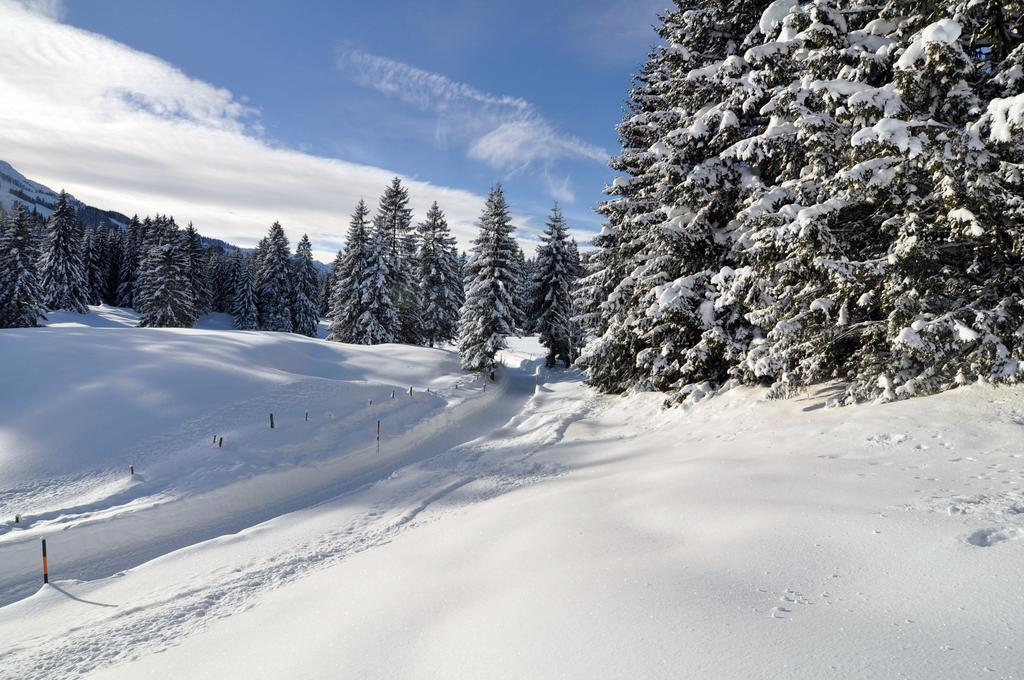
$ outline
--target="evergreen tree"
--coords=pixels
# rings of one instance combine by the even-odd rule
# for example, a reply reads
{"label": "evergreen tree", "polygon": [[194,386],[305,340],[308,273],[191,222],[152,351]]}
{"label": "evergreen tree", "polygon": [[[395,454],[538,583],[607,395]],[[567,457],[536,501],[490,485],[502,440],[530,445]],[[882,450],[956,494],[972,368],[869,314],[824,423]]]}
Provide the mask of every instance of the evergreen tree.
{"label": "evergreen tree", "polygon": [[206,267],[206,258],[200,236],[191,221],[181,235],[185,245],[189,262],[189,279],[194,299],[193,303],[197,317],[207,313],[212,310],[211,293]]}
{"label": "evergreen tree", "polygon": [[257,251],[257,295],[260,330],[291,332],[293,327],[290,304],[291,292],[289,267],[290,259],[287,239],[283,229],[276,221],[271,227],[265,240],[261,245],[263,252]]}
{"label": "evergreen tree", "polygon": [[124,233],[119,229],[115,228],[106,230],[106,261],[104,267],[105,279],[103,283],[103,289],[102,298],[104,303],[113,306],[118,306],[118,291],[120,284],[120,275],[123,263]]}
{"label": "evergreen tree", "polygon": [[316,338],[319,324],[319,283],[316,269],[313,262],[311,243],[304,233],[296,249],[294,265],[294,282],[293,286],[294,294],[292,311],[293,323],[293,332]]}
{"label": "evergreen tree", "polygon": [[422,341],[431,347],[438,343],[450,341],[457,336],[459,311],[461,303],[461,281],[456,260],[455,239],[451,235],[444,214],[435,201],[429,210],[424,221],[417,228],[420,245],[417,276],[422,304],[420,319]]}
{"label": "evergreen tree", "polygon": [[0,328],[31,327],[38,325],[39,321],[45,319],[45,309],[42,303],[42,290],[39,284],[36,269],[37,252],[32,232],[30,217],[21,204],[16,202],[10,217],[5,218],[4,228],[0,234]]}
{"label": "evergreen tree", "polygon": [[364,202],[360,200],[352,217],[346,240],[346,248],[339,263],[336,259],[331,305],[331,330],[328,340],[361,344],[379,344],[395,341],[389,329],[395,327],[397,316],[388,293],[387,260],[385,249],[385,232],[378,228],[371,230],[367,224],[368,210]]}
{"label": "evergreen tree", "polygon": [[159,229],[155,232],[139,269],[136,299],[140,314],[139,327],[176,327],[189,328],[193,326],[197,317],[190,277],[190,241],[187,233],[179,234],[172,220],[159,222]]}
{"label": "evergreen tree", "polygon": [[533,316],[536,320],[536,327],[541,343],[549,351],[546,361],[547,367],[552,367],[560,360],[567,368],[573,363],[578,349],[572,326],[573,309],[571,295],[576,275],[576,264],[572,261],[567,225],[559,208],[555,206],[552,210],[537,255],[537,269],[534,282]]}
{"label": "evergreen tree", "polygon": [[421,304],[417,287],[413,280],[416,246],[413,230],[411,210],[408,206],[409,200],[408,191],[403,187],[399,178],[395,177],[382,195],[374,221],[375,230],[380,231],[386,260],[385,264],[388,272],[387,290],[393,307],[396,311],[394,327],[388,328],[388,333],[398,342],[417,345],[420,340],[419,315]]}
{"label": "evergreen tree", "polygon": [[231,310],[235,327],[240,330],[255,330],[259,328],[258,319],[255,266],[254,259],[250,257],[239,262],[238,269]]}
{"label": "evergreen tree", "polygon": [[[318,308],[318,312],[321,318],[330,316],[330,301],[334,278],[334,268],[337,262],[337,257],[330,271],[318,275],[319,304]],[[340,256],[343,251],[339,251]]]}
{"label": "evergreen tree", "polygon": [[84,228],[81,243],[82,257],[85,279],[85,288],[88,305],[98,305],[102,303],[106,279],[105,265],[106,261],[104,249],[106,240],[103,233],[94,228]]}
{"label": "evergreen tree", "polygon": [[65,192],[61,191],[56,205],[47,223],[40,268],[44,305],[51,310],[63,309],[78,313],[87,313],[88,298],[86,278],[81,249],[82,230]]}
{"label": "evergreen tree", "polygon": [[580,320],[594,336],[581,361],[593,385],[608,391],[650,386],[687,399],[733,381],[772,385],[770,395],[787,396],[823,380],[844,382],[843,402],[896,399],[945,389],[972,381],[1017,382],[1024,354],[1016,331],[1024,325],[1024,263],[1020,131],[1024,131],[1022,3],[991,0],[887,0],[875,6],[860,0],[809,0],[801,2],[698,0],[665,13],[658,31],[666,43],[654,49],[633,89],[626,118],[619,129],[623,151],[611,164],[620,173],[600,210],[607,220],[576,296]]}
{"label": "evergreen tree", "polygon": [[121,261],[118,279],[117,298],[116,305],[120,307],[131,308],[135,307],[134,298],[134,292],[137,276],[138,268],[142,254],[143,226],[136,214],[130,221],[123,244]]}
{"label": "evergreen tree", "polygon": [[501,186],[496,184],[488,196],[480,222],[480,232],[474,243],[471,258],[466,268],[465,302],[461,310],[458,344],[462,366],[468,370],[487,371],[494,370],[496,353],[506,346],[505,339],[514,332],[517,309],[514,296],[517,279],[517,246],[513,234],[514,230]]}

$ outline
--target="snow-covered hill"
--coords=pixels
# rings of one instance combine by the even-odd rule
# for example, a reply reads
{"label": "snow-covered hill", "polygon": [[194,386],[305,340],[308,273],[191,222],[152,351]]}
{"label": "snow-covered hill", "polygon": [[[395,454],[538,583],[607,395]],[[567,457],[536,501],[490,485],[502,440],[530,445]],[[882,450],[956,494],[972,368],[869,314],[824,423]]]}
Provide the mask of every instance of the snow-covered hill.
{"label": "snow-covered hill", "polygon": [[[29,211],[33,210],[48,218],[57,202],[58,192],[24,176],[6,161],[0,160],[0,203],[6,211],[12,209],[15,202],[21,202]],[[117,212],[98,209],[87,205],[69,194],[69,201],[81,220],[90,225],[105,223],[124,228],[128,226],[129,218]]]}
{"label": "snow-covered hill", "polygon": [[[28,594],[0,610],[0,678],[203,678],[774,678],[1021,678],[1020,633],[1024,626],[1024,589],[1018,572],[1024,553],[1024,390],[979,386],[883,406],[821,409],[827,391],[791,401],[764,402],[755,390],[736,390],[686,409],[662,411],[660,395],[599,396],[573,372],[545,372],[534,339],[516,340],[497,384],[466,383],[449,352],[396,346],[352,347],[285,335],[212,330],[224,320],[209,316],[198,331],[125,328],[118,312],[104,308],[86,317],[54,318],[51,328],[0,331],[0,354],[15,368],[1,403],[0,497],[8,514],[17,504],[28,509],[22,526],[3,516],[0,557],[6,601]],[[47,537],[53,585],[39,589],[39,541]],[[388,426],[379,455],[372,435],[378,417]],[[211,446],[212,434],[225,434],[224,449]],[[271,410],[280,420],[272,432],[265,421]],[[125,475],[129,462],[137,461],[138,479]]]}

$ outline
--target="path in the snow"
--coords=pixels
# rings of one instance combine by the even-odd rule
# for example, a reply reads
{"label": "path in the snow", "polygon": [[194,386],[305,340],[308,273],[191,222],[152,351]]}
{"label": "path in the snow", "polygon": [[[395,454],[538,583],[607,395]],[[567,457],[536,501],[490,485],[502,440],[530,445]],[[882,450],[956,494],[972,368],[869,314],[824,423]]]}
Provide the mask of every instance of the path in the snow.
{"label": "path in the snow", "polygon": [[[440,415],[420,427],[427,435],[412,433],[388,443],[383,462],[349,477],[325,475],[320,465],[304,474],[323,475],[323,485],[254,512],[206,517],[190,509],[190,502],[217,504],[216,494],[239,493],[234,486],[203,496],[72,528],[55,553],[55,563],[77,554],[82,556],[59,573],[90,581],[59,583],[5,609],[7,626],[17,621],[17,609],[43,605],[90,606],[81,624],[71,631],[20,630],[15,643],[0,652],[0,677],[71,677],[146,653],[154,653],[205,627],[207,621],[248,609],[258,594],[389,540],[431,515],[432,520],[449,511],[558,474],[560,469],[531,461],[536,452],[561,440],[567,426],[591,410],[596,401],[572,373],[559,378],[562,389],[554,396],[540,381],[540,362],[529,359],[506,369],[497,388]],[[123,536],[116,554],[100,555],[89,549],[95,535],[97,547],[112,530]],[[162,534],[152,537],[146,532],[148,512],[161,519]],[[248,484],[277,483],[276,475],[302,474],[302,470],[257,477]],[[173,532],[176,512],[189,524]],[[164,557],[124,572],[159,555]]]}

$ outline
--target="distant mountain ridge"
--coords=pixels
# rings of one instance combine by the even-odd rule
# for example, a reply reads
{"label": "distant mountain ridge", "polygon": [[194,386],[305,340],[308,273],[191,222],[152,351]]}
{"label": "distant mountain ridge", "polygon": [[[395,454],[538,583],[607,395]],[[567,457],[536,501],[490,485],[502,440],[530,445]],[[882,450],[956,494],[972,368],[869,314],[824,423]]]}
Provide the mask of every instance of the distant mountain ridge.
{"label": "distant mountain ridge", "polygon": [[[10,163],[0,160],[0,204],[9,211],[15,202],[20,202],[30,211],[34,210],[45,217],[50,217],[58,198],[58,192],[27,178],[15,169]],[[69,194],[70,202],[76,210],[79,220],[88,226],[99,226],[104,224],[126,228],[131,218],[117,212],[99,209],[88,205]]]}
{"label": "distant mountain ridge", "polygon": [[[58,199],[58,192],[42,184],[29,179],[19,172],[8,162],[0,160],[0,205],[9,212],[16,201],[22,203],[27,210],[36,212],[46,218],[50,216]],[[126,229],[130,221],[129,217],[121,213],[88,205],[68,193],[69,201],[75,209],[77,217],[84,225],[92,227],[111,227]],[[225,250],[237,247],[218,239],[201,236],[204,247],[219,247]],[[160,212],[159,206],[154,206],[154,214]],[[247,251],[251,249],[241,249]]]}

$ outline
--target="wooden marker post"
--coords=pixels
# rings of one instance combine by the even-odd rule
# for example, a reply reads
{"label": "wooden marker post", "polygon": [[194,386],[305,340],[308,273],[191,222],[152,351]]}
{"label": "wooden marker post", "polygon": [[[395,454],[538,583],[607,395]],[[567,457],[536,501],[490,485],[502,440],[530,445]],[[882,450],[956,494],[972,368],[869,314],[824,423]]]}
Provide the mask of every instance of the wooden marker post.
{"label": "wooden marker post", "polygon": [[379,455],[380,449],[380,437],[381,421],[377,419],[376,434],[376,442],[377,452]]}
{"label": "wooden marker post", "polygon": [[393,399],[395,399],[395,390],[392,390],[391,397]]}
{"label": "wooden marker post", "polygon": [[413,394],[413,388],[414,387],[410,386],[409,391],[409,395],[412,396]]}
{"label": "wooden marker post", "polygon": [[20,523],[20,514],[16,514],[14,520],[15,524]]}
{"label": "wooden marker post", "polygon": [[273,413],[269,413],[269,419],[270,429],[274,429],[275,425],[274,424],[274,418]]}
{"label": "wooden marker post", "polygon": [[42,539],[42,554],[43,576],[43,583],[46,584],[49,582],[48,573],[48,563],[47,556],[46,539]]}
{"label": "wooden marker post", "polygon": [[308,421],[309,419],[309,414],[308,410],[306,411],[305,412],[305,421]]}
{"label": "wooden marker post", "polygon": [[130,476],[134,476],[134,466],[132,465],[129,466]]}
{"label": "wooden marker post", "polygon": [[221,448],[222,448],[224,439],[223,440],[223,436],[220,436],[218,442],[218,447]]}

